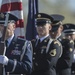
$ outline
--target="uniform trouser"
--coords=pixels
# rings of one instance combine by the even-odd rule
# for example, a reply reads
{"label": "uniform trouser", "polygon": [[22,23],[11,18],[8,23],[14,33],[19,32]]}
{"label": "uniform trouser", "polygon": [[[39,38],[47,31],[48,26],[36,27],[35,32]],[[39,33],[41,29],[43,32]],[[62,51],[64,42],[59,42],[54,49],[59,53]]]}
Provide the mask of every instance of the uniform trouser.
{"label": "uniform trouser", "polygon": [[64,69],[58,72],[57,75],[71,75],[71,68],[66,68],[68,69]]}
{"label": "uniform trouser", "polygon": [[72,62],[72,67],[71,67],[73,72],[74,70],[75,72],[75,61],[73,64]]}
{"label": "uniform trouser", "polygon": [[25,75],[23,74],[6,74],[9,75]]}

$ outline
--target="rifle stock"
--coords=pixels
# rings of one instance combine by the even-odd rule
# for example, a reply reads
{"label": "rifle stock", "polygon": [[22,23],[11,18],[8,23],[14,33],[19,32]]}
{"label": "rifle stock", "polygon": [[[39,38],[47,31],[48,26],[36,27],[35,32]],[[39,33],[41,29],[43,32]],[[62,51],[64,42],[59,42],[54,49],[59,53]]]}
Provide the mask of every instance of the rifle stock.
{"label": "rifle stock", "polygon": [[[8,12],[6,15],[6,17],[4,27],[4,28],[1,39],[0,44],[0,55],[5,55],[6,50],[5,41],[5,37],[7,28],[9,16]],[[5,74],[4,71],[4,65],[0,64],[0,75],[4,75]]]}

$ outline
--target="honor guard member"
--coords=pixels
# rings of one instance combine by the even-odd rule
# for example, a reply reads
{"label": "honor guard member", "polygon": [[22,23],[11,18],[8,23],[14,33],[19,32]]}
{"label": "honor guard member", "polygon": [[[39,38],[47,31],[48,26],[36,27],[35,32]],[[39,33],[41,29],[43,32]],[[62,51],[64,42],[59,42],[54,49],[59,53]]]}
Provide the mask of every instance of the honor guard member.
{"label": "honor guard member", "polygon": [[[32,67],[32,51],[31,42],[21,38],[17,37],[16,38],[14,33],[15,29],[15,26],[16,28],[15,23],[18,19],[17,17],[11,14],[9,14],[9,17],[7,29],[5,38],[6,40],[6,51],[5,55],[0,55],[0,64],[3,64],[5,66],[5,70],[6,74],[8,72],[11,74],[9,75],[13,74],[11,75],[16,74],[18,75],[23,74],[27,74],[31,73]],[[6,13],[0,13],[0,24],[3,25],[4,23],[4,21],[6,17]]]}
{"label": "honor guard member", "polygon": [[[52,33],[53,35],[54,36],[51,35],[51,37],[53,37],[61,42],[63,49],[62,55],[59,59],[56,66],[57,75],[71,75],[71,68],[72,60],[72,56],[73,52],[74,44],[73,40],[65,39],[65,37],[66,36],[62,35],[63,28],[62,21],[64,20],[64,16],[55,14],[56,15],[52,15],[54,19],[54,21],[52,25],[52,30],[50,34]],[[63,34],[64,34],[64,33],[63,32]]]}
{"label": "honor guard member", "polygon": [[65,33],[65,37],[69,39],[72,39],[74,42],[74,48],[73,57],[73,61],[71,69],[72,70],[72,74],[75,74],[75,24],[71,23],[67,23],[63,25],[64,27],[64,31],[63,32]]}
{"label": "honor guard member", "polygon": [[52,40],[50,37],[49,32],[50,31],[52,27],[51,24],[53,20],[53,18],[49,15],[45,13],[39,13],[35,15],[36,23],[36,29],[38,34],[38,38],[37,39],[33,39],[32,41],[33,51],[33,70],[31,74],[32,75],[56,75],[56,64],[61,54],[61,52],[62,48],[60,43],[56,40]]}
{"label": "honor guard member", "polygon": [[55,14],[50,15],[54,18],[54,21],[52,23],[52,30],[50,32],[51,37],[60,41],[61,41],[64,36],[64,33],[62,33],[63,28],[62,24],[64,23],[62,23],[65,17],[63,15]]}

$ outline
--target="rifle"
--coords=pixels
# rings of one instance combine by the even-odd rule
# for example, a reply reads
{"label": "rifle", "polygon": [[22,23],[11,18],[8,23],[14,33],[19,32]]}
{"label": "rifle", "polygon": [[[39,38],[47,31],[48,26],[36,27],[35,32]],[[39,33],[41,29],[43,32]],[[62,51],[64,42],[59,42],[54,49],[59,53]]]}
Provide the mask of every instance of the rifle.
{"label": "rifle", "polygon": [[[1,39],[0,46],[0,55],[5,55],[6,50],[5,41],[5,37],[7,28],[9,16],[8,12],[6,15],[5,23],[4,24],[4,28]],[[0,75],[5,75],[5,70],[4,65],[0,64]]]}

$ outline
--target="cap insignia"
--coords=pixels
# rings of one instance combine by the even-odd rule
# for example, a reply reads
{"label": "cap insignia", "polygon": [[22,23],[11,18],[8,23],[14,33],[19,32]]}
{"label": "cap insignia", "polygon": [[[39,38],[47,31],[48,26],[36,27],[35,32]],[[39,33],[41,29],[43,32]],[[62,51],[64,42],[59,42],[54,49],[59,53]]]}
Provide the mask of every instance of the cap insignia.
{"label": "cap insignia", "polygon": [[38,14],[39,19],[41,16],[41,14]]}

